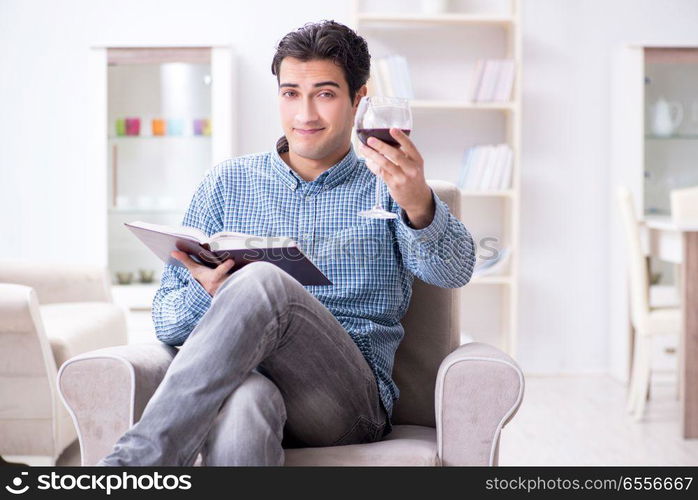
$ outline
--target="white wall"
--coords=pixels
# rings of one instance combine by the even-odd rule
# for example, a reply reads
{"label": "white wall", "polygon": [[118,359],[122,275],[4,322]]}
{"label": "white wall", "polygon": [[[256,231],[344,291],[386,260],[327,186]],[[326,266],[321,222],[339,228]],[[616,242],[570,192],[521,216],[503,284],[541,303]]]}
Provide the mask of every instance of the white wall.
{"label": "white wall", "polygon": [[[524,46],[521,265],[519,361],[530,372],[600,371],[608,369],[608,322],[609,314],[607,242],[609,235],[608,175],[610,66],[612,49],[625,40],[689,40],[698,22],[698,2],[691,0],[523,0],[523,42]],[[98,261],[88,248],[82,255],[70,254],[63,242],[79,239],[81,221],[86,217],[79,205],[87,163],[87,49],[90,45],[149,44],[232,44],[239,53],[239,153],[268,150],[281,132],[275,105],[275,80],[269,70],[275,44],[282,35],[308,21],[330,18],[351,23],[351,2],[294,1],[236,2],[223,0],[177,1],[44,1],[0,0],[0,238],[0,258],[41,258]]]}

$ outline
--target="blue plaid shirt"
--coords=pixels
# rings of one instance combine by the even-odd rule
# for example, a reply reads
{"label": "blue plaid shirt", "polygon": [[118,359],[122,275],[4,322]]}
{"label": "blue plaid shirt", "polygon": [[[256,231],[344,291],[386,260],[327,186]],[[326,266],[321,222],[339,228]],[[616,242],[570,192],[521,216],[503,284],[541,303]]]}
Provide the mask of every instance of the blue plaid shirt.
{"label": "blue plaid shirt", "polygon": [[[337,319],[355,342],[375,374],[382,402],[389,416],[400,393],[391,376],[395,353],[404,334],[400,320],[405,315],[410,300],[414,276],[433,285],[449,288],[461,287],[470,280],[475,260],[473,239],[464,225],[450,213],[446,204],[433,193],[436,206],[434,220],[423,229],[411,229],[405,211],[392,200],[386,185],[382,183],[382,203],[385,208],[400,215],[398,219],[367,219],[356,214],[374,206],[376,178],[355,153],[353,147],[343,159],[312,181],[303,180],[279,156],[289,148],[283,136],[271,153],[253,154],[224,161],[209,170],[195,192],[182,224],[200,229],[209,235],[219,231],[234,231],[263,236],[285,236],[293,239],[332,282],[332,286],[305,286]],[[159,289],[154,297],[153,318],[158,339],[170,345],[181,345],[210,306],[212,298],[185,268],[166,264]]]}

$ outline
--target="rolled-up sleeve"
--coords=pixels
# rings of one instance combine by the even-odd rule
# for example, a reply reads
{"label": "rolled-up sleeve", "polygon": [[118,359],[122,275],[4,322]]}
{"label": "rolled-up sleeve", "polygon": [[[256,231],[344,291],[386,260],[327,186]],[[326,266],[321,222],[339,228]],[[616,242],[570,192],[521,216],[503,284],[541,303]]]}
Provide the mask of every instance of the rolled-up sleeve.
{"label": "rolled-up sleeve", "polygon": [[396,222],[396,235],[403,261],[408,270],[421,280],[427,283],[444,288],[457,288],[469,283],[475,262],[475,246],[472,236],[463,223],[450,213],[447,205],[431,190],[435,205],[435,212],[432,222],[424,228],[416,229],[409,226],[406,212],[399,206],[397,212],[399,217]]}
{"label": "rolled-up sleeve", "polygon": [[[182,345],[205,312],[209,309],[212,298],[209,294],[187,269],[181,266],[165,264],[160,286],[154,297],[152,307],[152,317],[158,339],[170,345]],[[200,229],[208,235],[222,230],[223,199],[216,167],[209,170],[195,192],[183,219],[182,225]]]}

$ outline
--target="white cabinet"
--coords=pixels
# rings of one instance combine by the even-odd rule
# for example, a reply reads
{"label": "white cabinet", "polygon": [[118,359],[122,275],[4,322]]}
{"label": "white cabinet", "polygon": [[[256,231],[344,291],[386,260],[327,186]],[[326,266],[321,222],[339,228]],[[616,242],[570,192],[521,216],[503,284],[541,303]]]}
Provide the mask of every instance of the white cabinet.
{"label": "white cabinet", "polygon": [[[137,220],[165,224],[179,225],[192,196],[204,173],[214,165],[236,155],[236,74],[234,54],[230,46],[188,46],[184,47],[93,47],[90,51],[90,101],[92,111],[89,124],[90,166],[85,184],[92,187],[85,195],[85,207],[92,214],[84,233],[100,242],[101,261],[107,263],[112,276],[114,301],[126,309],[130,342],[155,340],[150,309],[154,293],[157,289],[163,265],[122,223]],[[117,284],[117,272],[124,278],[131,277],[131,284]],[[152,273],[152,281],[140,280],[142,271]]]}
{"label": "white cabinet", "polygon": [[159,278],[163,264],[124,227],[123,222],[138,220],[156,223],[179,225],[196,187],[208,168],[235,155],[234,102],[235,66],[231,47],[96,47],[91,49],[91,62],[93,114],[91,121],[91,163],[98,188],[94,190],[103,211],[94,217],[103,224],[101,231],[107,263],[116,284],[116,273],[127,279],[130,272],[133,282],[138,282],[140,271],[152,271],[156,282]]}
{"label": "white cabinet", "polygon": [[[627,377],[629,358],[627,271],[623,230],[618,212],[616,194],[619,186],[626,186],[633,194],[636,212],[641,217],[668,217],[670,213],[670,192],[674,189],[698,185],[698,84],[698,41],[692,44],[633,43],[620,46],[614,55],[612,67],[612,116],[610,146],[611,157],[608,202],[610,218],[610,239],[608,246],[611,264],[610,286],[611,296],[610,319],[610,354],[612,371],[620,380]],[[661,284],[671,284],[675,279],[673,265],[652,259],[652,271],[662,273]]]}

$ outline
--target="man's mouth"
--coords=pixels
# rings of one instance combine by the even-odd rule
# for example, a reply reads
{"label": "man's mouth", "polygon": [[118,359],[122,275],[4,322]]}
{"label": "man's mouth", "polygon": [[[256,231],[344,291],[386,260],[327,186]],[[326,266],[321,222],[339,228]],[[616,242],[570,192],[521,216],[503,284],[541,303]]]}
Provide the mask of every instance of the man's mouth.
{"label": "man's mouth", "polygon": [[312,129],[299,129],[297,127],[294,131],[300,135],[312,135],[323,130],[324,130],[324,128]]}

